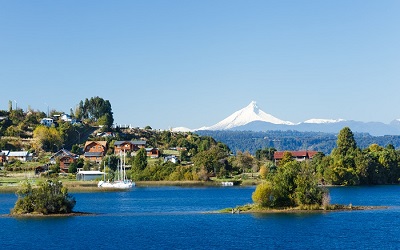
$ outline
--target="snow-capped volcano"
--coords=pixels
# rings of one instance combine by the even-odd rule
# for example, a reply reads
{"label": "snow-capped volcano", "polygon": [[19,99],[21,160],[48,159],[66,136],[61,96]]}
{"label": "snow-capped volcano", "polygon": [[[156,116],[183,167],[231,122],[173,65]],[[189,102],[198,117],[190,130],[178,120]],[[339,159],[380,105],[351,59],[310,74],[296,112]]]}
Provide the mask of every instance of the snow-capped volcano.
{"label": "snow-capped volcano", "polygon": [[294,130],[302,132],[310,132],[337,133],[344,127],[350,127],[353,132],[366,133],[377,136],[388,135],[400,135],[400,119],[395,120],[388,124],[380,122],[363,122],[351,120],[337,119],[310,119],[303,122],[297,123],[282,120],[264,112],[257,105],[255,101],[252,101],[248,106],[236,112],[214,125],[209,127],[203,127],[193,130],[181,127],[172,129],[172,131],[188,131],[211,130],[253,131],[266,131],[270,130],[277,131],[283,131]]}
{"label": "snow-capped volcano", "polygon": [[226,130],[245,125],[249,123],[257,121],[280,125],[294,125],[294,123],[288,121],[284,121],[271,115],[266,113],[260,109],[257,105],[255,101],[252,101],[249,105],[244,108],[240,110],[235,112],[223,120],[212,126],[208,127],[204,127],[197,130]]}

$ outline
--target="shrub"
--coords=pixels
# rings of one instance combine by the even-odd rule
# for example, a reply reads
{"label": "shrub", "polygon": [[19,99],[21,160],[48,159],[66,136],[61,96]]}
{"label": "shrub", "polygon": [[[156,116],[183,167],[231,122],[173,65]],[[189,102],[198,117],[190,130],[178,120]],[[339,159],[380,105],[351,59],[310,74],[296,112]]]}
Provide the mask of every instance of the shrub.
{"label": "shrub", "polygon": [[40,213],[41,214],[57,214],[68,213],[72,212],[73,207],[75,206],[76,202],[74,198],[68,194],[68,190],[64,187],[60,181],[47,180],[47,181],[40,183],[37,188],[32,188],[31,184],[27,181],[22,184],[20,189],[17,191],[18,199],[11,213],[14,214]]}
{"label": "shrub", "polygon": [[254,203],[262,207],[269,207],[273,206],[274,202],[274,191],[271,183],[269,182],[264,182],[260,184],[256,187],[256,188],[252,195],[252,199]]}

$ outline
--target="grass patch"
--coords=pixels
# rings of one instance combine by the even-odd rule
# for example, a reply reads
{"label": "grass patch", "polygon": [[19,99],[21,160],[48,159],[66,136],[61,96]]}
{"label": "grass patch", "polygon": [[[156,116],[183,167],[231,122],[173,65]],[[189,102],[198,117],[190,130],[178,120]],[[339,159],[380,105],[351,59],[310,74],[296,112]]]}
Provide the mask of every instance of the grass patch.
{"label": "grass patch", "polygon": [[163,150],[163,154],[166,155],[171,155],[180,156],[180,152],[176,150]]}

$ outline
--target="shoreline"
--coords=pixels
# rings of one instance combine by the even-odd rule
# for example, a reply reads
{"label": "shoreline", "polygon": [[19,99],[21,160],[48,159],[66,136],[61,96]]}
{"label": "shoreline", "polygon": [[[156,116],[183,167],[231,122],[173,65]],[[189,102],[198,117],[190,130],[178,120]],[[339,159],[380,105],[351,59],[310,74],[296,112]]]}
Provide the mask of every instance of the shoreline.
{"label": "shoreline", "polygon": [[[131,188],[133,189],[136,187],[159,187],[166,186],[189,187],[222,187],[221,182],[217,181],[137,181],[135,187]],[[112,188],[98,188],[97,182],[89,181],[63,181],[64,187],[68,188],[68,192],[97,192],[120,191],[127,191],[125,190],[118,189]],[[21,185],[10,185],[4,186],[0,185],[0,193],[15,193]],[[234,185],[237,186],[253,186],[257,184],[253,182],[245,182],[240,185]]]}
{"label": "shoreline", "polygon": [[227,214],[225,213],[240,214],[281,214],[304,213],[319,213],[342,212],[361,211],[374,210],[378,210],[389,209],[389,206],[349,206],[337,204],[332,204],[333,208],[329,209],[322,209],[324,208],[316,209],[302,209],[298,207],[288,208],[270,208],[272,209],[264,208],[266,209],[260,208],[252,208],[241,206],[234,208],[227,208],[214,212],[216,213]]}
{"label": "shoreline", "polygon": [[6,214],[5,217],[22,218],[35,218],[54,217],[65,217],[84,216],[93,216],[97,215],[96,213],[82,212],[70,212],[72,213],[60,214],[49,214],[37,213],[19,214]]}

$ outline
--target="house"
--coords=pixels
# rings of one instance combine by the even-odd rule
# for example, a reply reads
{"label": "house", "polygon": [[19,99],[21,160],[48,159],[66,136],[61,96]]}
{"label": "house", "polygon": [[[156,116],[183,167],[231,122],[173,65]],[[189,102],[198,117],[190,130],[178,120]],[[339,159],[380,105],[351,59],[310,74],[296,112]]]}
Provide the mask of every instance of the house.
{"label": "house", "polygon": [[44,164],[46,165],[39,166],[35,168],[35,175],[39,175],[44,172],[49,170],[50,169],[49,165],[51,164]]}
{"label": "house", "polygon": [[57,160],[59,160],[60,168],[60,170],[66,173],[68,173],[68,170],[71,163],[76,162],[78,156],[65,149],[61,149],[50,157],[50,163],[52,164],[56,164]]}
{"label": "house", "polygon": [[60,118],[62,121],[68,122],[72,122],[72,117],[70,115],[66,114],[62,114]]}
{"label": "house", "polygon": [[159,149],[157,148],[146,148],[146,153],[148,157],[153,158],[158,158],[160,153],[159,154]]}
{"label": "house", "polygon": [[7,161],[18,160],[22,162],[31,161],[33,157],[33,154],[28,152],[29,151],[9,151],[7,155],[6,156]]}
{"label": "house", "polygon": [[43,126],[51,127],[54,123],[54,119],[50,118],[43,118],[42,120],[41,118],[40,124],[45,125]]}
{"label": "house", "polygon": [[137,151],[141,148],[145,148],[146,144],[146,141],[116,141],[114,144],[114,154],[118,154],[121,152],[133,152]]}
{"label": "house", "polygon": [[169,156],[164,157],[164,163],[168,162],[168,161],[173,163],[175,164],[179,163],[179,158],[177,156],[173,155],[169,155]]}
{"label": "house", "polygon": [[96,134],[97,137],[110,138],[115,137],[115,134],[112,132],[100,132]]}
{"label": "house", "polygon": [[291,153],[292,157],[292,159],[294,159],[297,161],[303,161],[311,159],[319,152],[315,151],[309,151],[305,150],[307,151],[278,151],[274,152],[274,156],[275,164],[278,165],[280,160],[282,160],[285,152],[287,152]]}
{"label": "house", "polygon": [[97,163],[101,162],[107,151],[107,141],[88,141],[85,143],[84,150],[84,158],[89,160],[90,161],[97,162]]}
{"label": "house", "polygon": [[100,171],[84,171],[80,170],[76,175],[76,179],[82,181],[89,181],[99,179],[104,177],[104,173]]}

